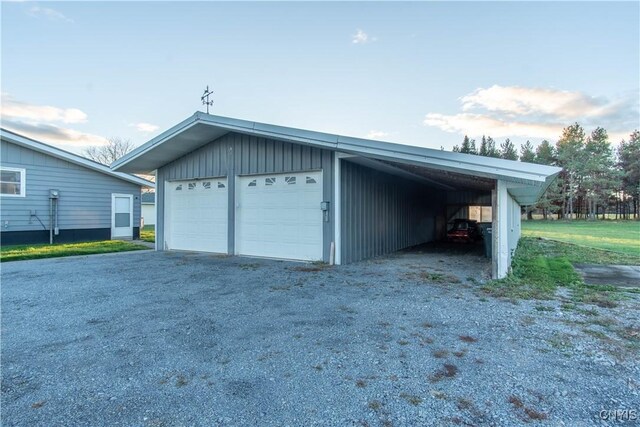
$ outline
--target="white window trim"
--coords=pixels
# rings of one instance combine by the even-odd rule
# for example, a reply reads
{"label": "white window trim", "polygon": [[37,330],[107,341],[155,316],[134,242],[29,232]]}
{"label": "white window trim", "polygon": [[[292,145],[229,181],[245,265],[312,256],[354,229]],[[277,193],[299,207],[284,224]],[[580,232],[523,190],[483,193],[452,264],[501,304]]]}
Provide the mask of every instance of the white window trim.
{"label": "white window trim", "polygon": [[26,197],[26,169],[22,168],[17,168],[1,166],[0,171],[20,172],[20,194],[8,194],[0,193],[0,197],[22,197],[22,198]]}

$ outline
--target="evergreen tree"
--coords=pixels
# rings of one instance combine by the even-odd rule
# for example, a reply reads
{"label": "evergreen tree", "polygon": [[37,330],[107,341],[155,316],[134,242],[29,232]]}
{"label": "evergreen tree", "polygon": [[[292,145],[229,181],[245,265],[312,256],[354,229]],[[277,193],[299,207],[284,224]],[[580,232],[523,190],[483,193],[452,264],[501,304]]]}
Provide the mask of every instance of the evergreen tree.
{"label": "evergreen tree", "polygon": [[636,220],[639,216],[640,200],[640,131],[636,130],[631,134],[628,142],[622,141],[618,147],[617,151],[618,159],[618,164],[622,172],[622,178],[620,186],[623,193],[631,196],[633,204],[633,215]]}
{"label": "evergreen tree", "polygon": [[606,130],[598,126],[587,139],[584,149],[584,162],[581,168],[582,178],[582,185],[584,189],[587,202],[588,215],[590,219],[595,219],[597,214],[597,207],[599,203],[603,203],[607,201],[614,188],[619,180],[619,174],[614,168],[614,161]]}
{"label": "evergreen tree", "polygon": [[460,152],[463,153],[469,153],[470,147],[470,140],[468,136],[466,135],[465,135],[462,143],[460,148]]}
{"label": "evergreen tree", "polygon": [[476,146],[475,138],[470,140],[469,149],[469,154],[472,154],[477,155],[478,153]]}
{"label": "evergreen tree", "polygon": [[508,137],[502,145],[501,143],[500,150],[500,157],[504,159],[511,160],[518,160],[518,156],[517,151],[514,144],[511,142],[509,138]]}
{"label": "evergreen tree", "polygon": [[[560,180],[556,179],[547,189],[535,206],[542,211],[545,221],[550,213],[558,212],[560,202],[562,199]],[[556,165],[555,149],[547,140],[543,140],[536,149],[534,162],[539,164],[550,165]]]}
{"label": "evergreen tree", "polygon": [[538,164],[549,165],[556,165],[556,160],[554,147],[550,144],[548,140],[543,140],[536,149],[534,162]]}
{"label": "evergreen tree", "polygon": [[563,168],[560,178],[562,185],[562,190],[564,197],[564,205],[563,214],[565,218],[573,219],[576,198],[580,193],[580,187],[581,169],[584,163],[584,154],[585,134],[584,130],[577,122],[563,129],[562,135],[556,144],[556,152],[558,165]]}
{"label": "evergreen tree", "polygon": [[459,150],[459,152],[469,154],[477,154],[477,152],[475,144],[475,140],[471,139],[466,135],[465,135],[461,146]]}
{"label": "evergreen tree", "polygon": [[499,158],[500,157],[500,153],[498,149],[496,148],[495,141],[489,136],[488,135],[486,142],[486,156],[491,157]]}
{"label": "evergreen tree", "polygon": [[482,156],[488,156],[487,144],[487,140],[485,136],[483,134],[482,138],[481,143],[478,154]]}
{"label": "evergreen tree", "polygon": [[[521,144],[520,150],[521,152],[519,160],[523,162],[533,163],[535,158],[535,154],[533,150],[533,146],[528,139],[525,144]],[[533,211],[535,208],[535,206],[527,206],[526,211],[528,220],[533,220]]]}
{"label": "evergreen tree", "polygon": [[523,162],[533,163],[535,159],[535,153],[533,149],[533,146],[529,140],[527,140],[525,144],[522,144],[520,148],[520,152],[521,152],[519,160]]}

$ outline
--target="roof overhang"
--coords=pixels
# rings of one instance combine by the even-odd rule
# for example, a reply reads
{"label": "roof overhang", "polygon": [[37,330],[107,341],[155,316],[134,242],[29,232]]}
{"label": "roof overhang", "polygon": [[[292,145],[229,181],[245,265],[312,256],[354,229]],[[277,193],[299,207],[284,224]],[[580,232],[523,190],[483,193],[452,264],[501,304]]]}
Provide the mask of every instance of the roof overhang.
{"label": "roof overhang", "polygon": [[205,114],[197,112],[192,116],[124,156],[112,165],[113,170],[132,173],[150,173],[166,164],[231,132],[279,140],[326,149],[368,158],[457,174],[479,177],[492,180],[503,180],[518,187],[518,191],[510,193],[521,204],[533,204],[545,190],[559,172],[559,168],[548,166],[445,151],[413,146],[343,136]]}
{"label": "roof overhang", "polygon": [[95,162],[91,160],[41,142],[32,139],[0,127],[0,133],[1,139],[22,147],[28,148],[34,151],[46,154],[69,162],[78,165],[94,170],[116,178],[145,187],[154,188],[155,184],[152,182],[127,173],[119,172],[113,170],[108,166]]}

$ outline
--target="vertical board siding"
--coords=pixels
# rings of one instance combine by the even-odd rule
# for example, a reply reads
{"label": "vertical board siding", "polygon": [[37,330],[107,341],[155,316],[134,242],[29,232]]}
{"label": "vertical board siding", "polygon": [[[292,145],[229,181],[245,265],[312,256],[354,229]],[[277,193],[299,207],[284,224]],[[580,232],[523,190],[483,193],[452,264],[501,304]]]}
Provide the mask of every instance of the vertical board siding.
{"label": "vertical board siding", "polygon": [[509,266],[511,263],[511,259],[513,256],[518,245],[521,233],[521,208],[517,201],[509,194],[507,194],[508,198],[508,234],[509,256]]}
{"label": "vertical board siding", "polygon": [[451,222],[457,219],[469,219],[469,206],[491,206],[492,203],[490,191],[486,192],[471,190],[460,190],[458,191],[448,191],[446,194],[446,201],[447,205],[446,212],[446,221]]}
{"label": "vertical board siding", "polygon": [[470,205],[491,206],[492,203],[491,198],[491,191],[487,191],[483,192],[482,191],[466,190],[459,191],[448,191],[446,195],[446,200],[447,204]]}
{"label": "vertical board siding", "polygon": [[165,190],[165,182],[170,178],[166,168],[161,168],[156,171],[156,214],[155,237],[155,244],[156,250],[164,250],[164,234]]}
{"label": "vertical board siding", "polygon": [[435,236],[435,217],[444,207],[444,194],[411,181],[380,172],[342,159],[341,164],[341,207],[342,263],[350,263],[396,251],[408,247],[433,240]]}
{"label": "vertical board siding", "polygon": [[[141,207],[140,200],[141,186],[40,152],[2,140],[2,166],[26,169],[26,197],[11,197],[1,196],[0,220],[3,225],[1,231],[39,231],[49,227],[49,193],[51,189],[60,190],[58,225],[61,230],[78,229],[111,228],[112,193],[130,194],[134,196],[134,227],[140,226]],[[30,216],[32,210],[43,223],[45,227],[34,217]]]}
{"label": "vertical board siding", "polygon": [[[334,177],[333,170],[333,155],[331,151],[282,141],[236,133],[229,133],[186,155],[169,163],[161,168],[157,172],[158,214],[156,229],[156,235],[159,243],[157,249],[164,249],[164,180],[185,180],[227,175],[229,184],[229,252],[234,253],[233,240],[234,230],[235,182],[234,177],[240,175],[297,172],[308,170],[323,170],[323,197],[325,201],[333,202]],[[330,245],[333,240],[333,218],[323,224],[323,259],[328,262]],[[202,157],[209,160],[201,163]]]}

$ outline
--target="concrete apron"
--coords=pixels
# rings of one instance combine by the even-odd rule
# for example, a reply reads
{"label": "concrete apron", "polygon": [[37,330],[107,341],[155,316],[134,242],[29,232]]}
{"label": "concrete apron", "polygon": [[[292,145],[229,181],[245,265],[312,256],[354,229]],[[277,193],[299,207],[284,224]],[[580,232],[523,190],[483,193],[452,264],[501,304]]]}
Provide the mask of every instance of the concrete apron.
{"label": "concrete apron", "polygon": [[624,287],[640,287],[640,266],[616,265],[579,264],[578,264],[574,264],[574,267],[582,277],[586,284],[597,285],[612,285]]}

